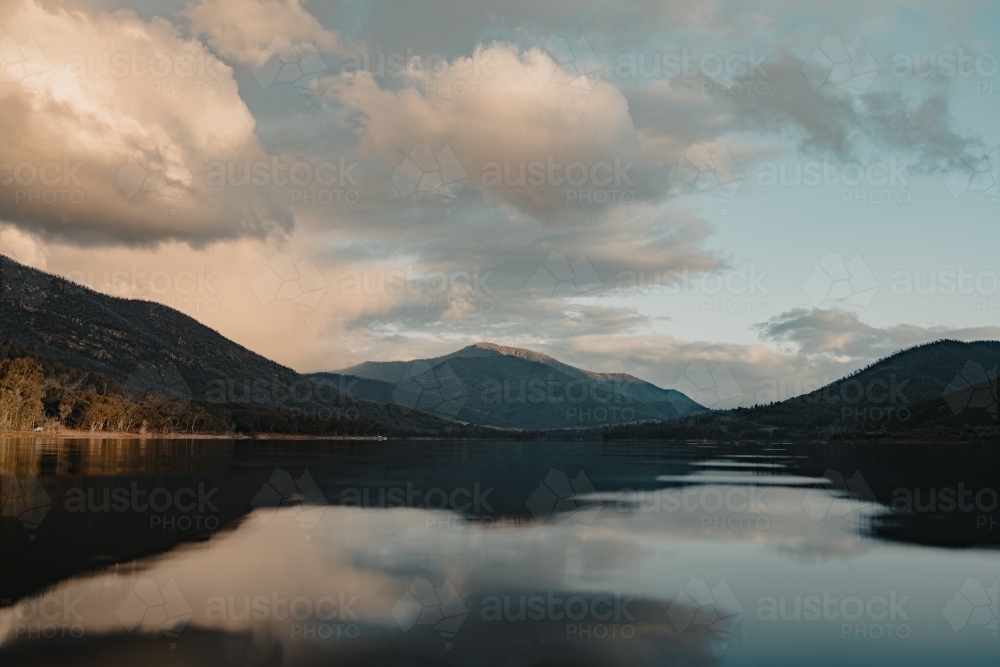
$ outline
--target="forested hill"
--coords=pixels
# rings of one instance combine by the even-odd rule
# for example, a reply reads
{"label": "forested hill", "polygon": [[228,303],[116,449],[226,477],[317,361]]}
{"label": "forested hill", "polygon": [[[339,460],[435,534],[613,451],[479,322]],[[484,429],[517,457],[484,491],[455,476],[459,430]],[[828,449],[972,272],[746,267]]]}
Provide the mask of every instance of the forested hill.
{"label": "forested hill", "polygon": [[[290,432],[326,432],[320,422],[351,420],[360,432],[370,432],[377,426],[394,433],[430,434],[446,432],[453,424],[436,416],[406,406],[382,405],[342,392],[341,388],[303,375],[251,351],[180,312],[158,303],[107,296],[66,280],[22,265],[0,254],[0,343],[7,342],[8,354],[26,355],[44,363],[48,395],[68,388],[59,383],[70,382],[93,391],[94,397],[112,393],[136,403],[150,394],[181,402],[189,413],[194,406],[222,420],[222,427],[229,413],[219,413],[222,408],[263,412],[280,419],[266,421]],[[198,429],[197,420],[192,417],[191,429]]]}

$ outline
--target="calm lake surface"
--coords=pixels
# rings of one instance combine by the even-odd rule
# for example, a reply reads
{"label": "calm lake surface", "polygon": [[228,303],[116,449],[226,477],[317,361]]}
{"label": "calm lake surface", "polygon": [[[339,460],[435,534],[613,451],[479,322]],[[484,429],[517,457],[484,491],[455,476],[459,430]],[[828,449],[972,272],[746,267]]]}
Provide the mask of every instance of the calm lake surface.
{"label": "calm lake surface", "polygon": [[977,447],[444,442],[55,441],[40,439],[0,441],[3,505],[0,523],[0,665],[998,665],[997,582],[1000,576],[1000,450],[995,444]]}

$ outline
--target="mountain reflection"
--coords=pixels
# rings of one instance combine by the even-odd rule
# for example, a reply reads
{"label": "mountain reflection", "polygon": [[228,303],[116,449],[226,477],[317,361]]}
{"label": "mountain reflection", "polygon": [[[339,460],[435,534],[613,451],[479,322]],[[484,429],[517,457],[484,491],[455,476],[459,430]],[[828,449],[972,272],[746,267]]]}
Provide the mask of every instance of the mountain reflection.
{"label": "mountain reflection", "polygon": [[[995,548],[1000,542],[995,490],[999,455],[986,448],[947,452],[929,447],[730,446],[575,443],[336,443],[189,441],[29,441],[0,442],[4,497],[1,530],[5,565],[0,571],[0,653],[6,664],[115,664],[140,660],[152,664],[513,664],[648,664],[711,664],[742,638],[758,595],[781,589],[790,566],[807,588],[835,562],[860,563],[893,553],[892,573],[938,566],[904,545]],[[41,610],[62,620],[42,623]],[[941,623],[939,608],[927,616]]]}

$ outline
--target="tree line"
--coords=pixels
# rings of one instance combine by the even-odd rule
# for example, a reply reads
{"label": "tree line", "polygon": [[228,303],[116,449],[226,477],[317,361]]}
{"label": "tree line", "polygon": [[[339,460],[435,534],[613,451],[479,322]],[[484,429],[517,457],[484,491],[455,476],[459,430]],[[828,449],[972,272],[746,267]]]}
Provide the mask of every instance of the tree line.
{"label": "tree line", "polygon": [[245,434],[270,433],[313,435],[382,435],[382,429],[372,421],[335,415],[325,418],[305,416],[290,410],[264,406],[176,398],[152,391],[131,391],[106,374],[68,367],[56,361],[39,357],[33,347],[6,341],[0,343],[0,431],[29,431],[39,428],[52,432],[63,428],[96,432]]}

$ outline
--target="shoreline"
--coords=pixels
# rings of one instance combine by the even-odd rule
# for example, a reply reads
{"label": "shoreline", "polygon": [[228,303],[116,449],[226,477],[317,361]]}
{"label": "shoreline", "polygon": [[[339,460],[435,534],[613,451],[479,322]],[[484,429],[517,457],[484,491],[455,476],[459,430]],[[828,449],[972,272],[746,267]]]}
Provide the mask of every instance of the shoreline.
{"label": "shoreline", "polygon": [[[196,441],[259,441],[346,442],[428,441],[452,440],[441,436],[390,437],[386,436],[330,436],[268,433],[251,436],[244,434],[215,434],[151,433],[139,434],[124,432],[96,432],[64,429],[58,432],[12,431],[0,431],[0,441],[19,439],[85,440],[92,441],[102,440],[119,441],[137,440]],[[514,440],[510,442],[532,442],[542,444],[549,442],[587,442],[677,445],[696,443],[724,445],[759,444],[802,444],[851,446],[868,445],[939,445],[950,446],[991,444],[1000,440],[991,433],[975,433],[962,438],[952,434],[937,438],[922,434],[909,438],[849,438],[841,440],[826,439],[774,441],[752,439],[683,439],[677,440],[614,438],[605,440],[599,439],[581,441],[576,439],[564,440],[544,438],[538,439]],[[481,438],[461,437],[454,440],[496,442],[497,438]]]}
{"label": "shoreline", "polygon": [[18,431],[0,431],[0,439],[29,438],[63,439],[68,440],[226,440],[281,440],[304,441],[368,441],[375,442],[388,440],[387,436],[327,436],[292,434],[278,434],[268,433],[251,436],[239,433],[225,434],[145,433],[141,434],[125,432],[98,432],[64,429],[56,432]]}

